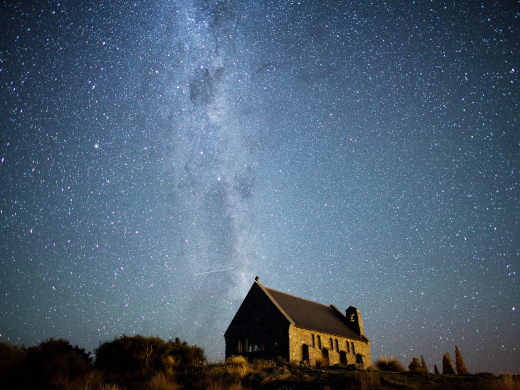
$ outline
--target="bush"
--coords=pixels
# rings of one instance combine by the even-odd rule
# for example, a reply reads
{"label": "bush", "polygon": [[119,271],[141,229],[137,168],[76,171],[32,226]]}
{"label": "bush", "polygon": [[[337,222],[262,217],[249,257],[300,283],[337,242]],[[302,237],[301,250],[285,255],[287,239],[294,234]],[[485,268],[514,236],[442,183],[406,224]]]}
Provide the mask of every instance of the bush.
{"label": "bush", "polygon": [[147,375],[156,372],[163,372],[170,373],[178,367],[185,368],[202,365],[206,360],[203,349],[196,346],[190,346],[185,342],[181,342],[178,338],[174,341],[170,341],[166,342],[157,337],[145,337],[138,335],[130,337],[123,335],[122,337],[116,338],[112,341],[103,343],[96,349],[96,354],[95,367],[110,373],[138,375]]}
{"label": "bush", "polygon": [[387,357],[380,357],[376,363],[375,366],[382,371],[391,371],[402,372],[406,371],[403,365],[396,359],[392,357],[391,356],[389,360]]}
{"label": "bush", "polygon": [[18,385],[24,376],[22,367],[27,354],[27,349],[12,345],[6,342],[2,342],[0,345],[0,382],[7,388],[13,388]]}
{"label": "bush", "polygon": [[24,364],[24,372],[28,374],[27,379],[29,386],[42,389],[48,388],[57,389],[65,389],[69,388],[71,383],[84,381],[92,371],[92,359],[89,353],[77,346],[72,347],[67,340],[61,339],[50,339],[40,343],[37,347],[32,347],[27,350],[27,355]]}
{"label": "bush", "polygon": [[226,359],[225,364],[225,371],[227,375],[237,376],[241,379],[247,375],[251,372],[251,368],[247,360],[244,356],[231,356]]}
{"label": "bush", "polygon": [[315,359],[315,363],[317,368],[324,368],[328,367],[328,359],[323,356],[320,356]]}
{"label": "bush", "polygon": [[428,372],[428,370],[424,359],[422,355],[421,356],[421,361],[419,361],[419,359],[414,357],[412,361],[409,366],[409,371],[412,372]]}
{"label": "bush", "polygon": [[409,366],[409,371],[412,372],[421,372],[422,370],[421,364],[419,360],[419,359],[414,357],[412,361]]}

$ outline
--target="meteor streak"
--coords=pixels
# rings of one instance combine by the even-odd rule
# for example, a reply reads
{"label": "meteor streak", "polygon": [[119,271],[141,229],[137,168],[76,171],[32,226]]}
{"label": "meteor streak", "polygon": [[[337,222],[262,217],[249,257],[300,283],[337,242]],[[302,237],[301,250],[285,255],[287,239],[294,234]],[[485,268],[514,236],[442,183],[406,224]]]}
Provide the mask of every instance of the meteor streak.
{"label": "meteor streak", "polygon": [[208,274],[212,273],[221,272],[232,270],[235,268],[225,268],[227,269],[222,269],[218,270],[208,271],[200,273],[194,274],[194,276],[196,276]]}

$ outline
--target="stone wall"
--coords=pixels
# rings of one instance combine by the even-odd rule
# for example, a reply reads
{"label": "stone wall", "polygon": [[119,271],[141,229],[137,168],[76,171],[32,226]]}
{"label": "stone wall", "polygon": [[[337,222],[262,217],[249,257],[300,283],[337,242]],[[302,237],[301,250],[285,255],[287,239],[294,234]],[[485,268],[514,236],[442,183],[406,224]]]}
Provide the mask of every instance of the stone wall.
{"label": "stone wall", "polygon": [[369,341],[365,343],[361,341],[348,339],[343,337],[320,332],[312,331],[292,325],[289,328],[289,361],[297,364],[307,359],[312,366],[316,361],[325,360],[328,365],[341,364],[349,365],[354,364],[359,364],[359,368],[365,369],[371,366],[371,360],[369,346]]}

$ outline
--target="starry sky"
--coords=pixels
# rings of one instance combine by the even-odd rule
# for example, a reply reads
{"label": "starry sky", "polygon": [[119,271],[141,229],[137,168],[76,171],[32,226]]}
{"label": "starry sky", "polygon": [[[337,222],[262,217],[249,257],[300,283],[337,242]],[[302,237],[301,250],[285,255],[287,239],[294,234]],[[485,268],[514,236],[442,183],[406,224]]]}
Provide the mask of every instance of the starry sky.
{"label": "starry sky", "polygon": [[87,2],[51,1],[0,1],[0,340],[30,346],[48,338],[64,338],[92,352],[101,342],[127,333],[182,339],[204,348],[210,361],[224,359],[224,332],[257,275],[265,286],[344,309],[351,305],[360,308],[374,361],[380,356],[396,356],[405,366],[423,354],[430,370],[458,345],[470,372],[518,372],[520,359],[520,202],[520,38],[520,1],[323,1],[167,0]]}

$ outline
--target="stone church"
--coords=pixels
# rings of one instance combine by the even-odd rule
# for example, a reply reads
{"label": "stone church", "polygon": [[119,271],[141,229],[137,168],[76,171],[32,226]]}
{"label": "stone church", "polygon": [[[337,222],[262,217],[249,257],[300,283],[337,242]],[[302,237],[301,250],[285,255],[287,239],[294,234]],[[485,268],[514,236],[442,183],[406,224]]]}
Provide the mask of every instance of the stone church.
{"label": "stone church", "polygon": [[290,362],[313,365],[319,360],[331,365],[337,364],[354,365],[361,370],[371,366],[370,341],[364,334],[360,310],[350,306],[344,314],[334,305],[329,306],[301,298],[263,286],[259,283],[258,276],[230,324],[224,335],[226,343],[226,357],[234,355],[243,355],[249,358],[273,359],[281,357]]}

